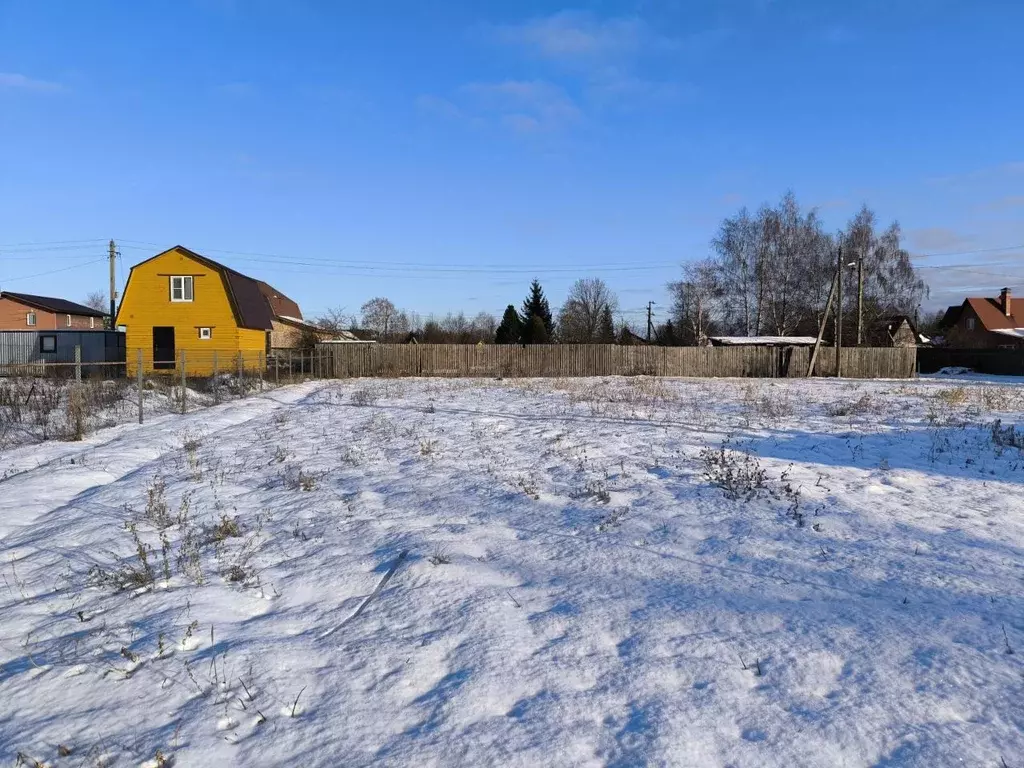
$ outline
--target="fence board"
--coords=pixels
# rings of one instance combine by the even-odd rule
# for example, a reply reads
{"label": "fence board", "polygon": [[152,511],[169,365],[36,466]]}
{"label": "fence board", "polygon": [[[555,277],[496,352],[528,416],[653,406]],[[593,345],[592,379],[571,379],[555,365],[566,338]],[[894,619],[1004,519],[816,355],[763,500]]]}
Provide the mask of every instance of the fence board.
{"label": "fence board", "polygon": [[[615,375],[631,376],[796,378],[805,376],[811,352],[806,348],[726,347],[676,347],[597,345],[400,345],[378,344],[341,345],[323,345],[330,357],[329,375],[339,378],[370,377],[573,377]],[[856,378],[909,378],[915,375],[917,349],[912,348],[843,348],[843,377]],[[836,372],[835,349],[824,347],[819,352],[816,375],[833,377]]]}

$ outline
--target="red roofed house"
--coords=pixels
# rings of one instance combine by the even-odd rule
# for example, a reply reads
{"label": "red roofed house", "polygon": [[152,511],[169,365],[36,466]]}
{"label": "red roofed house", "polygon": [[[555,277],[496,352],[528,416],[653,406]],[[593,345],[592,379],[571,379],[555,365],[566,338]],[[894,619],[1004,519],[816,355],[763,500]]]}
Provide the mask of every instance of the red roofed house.
{"label": "red roofed house", "polygon": [[1024,349],[1024,299],[1013,299],[1010,288],[1004,288],[998,298],[966,298],[962,305],[949,307],[940,324],[945,333],[946,347],[977,349],[996,348]]}

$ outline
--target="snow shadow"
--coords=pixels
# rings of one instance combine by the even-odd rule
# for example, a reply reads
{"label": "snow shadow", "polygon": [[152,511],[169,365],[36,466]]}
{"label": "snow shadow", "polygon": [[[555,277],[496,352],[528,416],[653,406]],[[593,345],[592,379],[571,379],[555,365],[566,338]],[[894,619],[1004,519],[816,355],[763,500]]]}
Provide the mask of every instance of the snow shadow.
{"label": "snow shadow", "polygon": [[853,429],[839,433],[824,433],[818,430],[774,430],[767,439],[754,439],[751,446],[759,456],[798,463],[870,470],[907,470],[959,479],[1024,483],[1024,450],[1010,446],[1000,446],[993,441],[992,425],[971,425],[956,427],[924,425],[901,432],[871,433]]}

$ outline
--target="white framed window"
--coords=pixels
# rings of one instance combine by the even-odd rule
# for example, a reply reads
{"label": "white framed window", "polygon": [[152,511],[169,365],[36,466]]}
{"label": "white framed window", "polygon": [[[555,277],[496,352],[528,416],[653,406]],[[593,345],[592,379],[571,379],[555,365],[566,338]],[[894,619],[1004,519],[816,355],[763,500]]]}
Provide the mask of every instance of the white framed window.
{"label": "white framed window", "polygon": [[208,340],[212,338],[212,329],[209,327],[200,327],[198,330],[199,339],[204,340]]}
{"label": "white framed window", "polygon": [[95,327],[95,317],[90,317],[90,329],[94,329]]}
{"label": "white framed window", "polygon": [[173,302],[193,302],[193,276],[170,276],[170,300]]}
{"label": "white framed window", "polygon": [[29,326],[35,326],[37,323],[37,317],[35,311],[31,311],[26,314],[26,324]]}
{"label": "white framed window", "polygon": [[972,316],[966,319],[966,328],[969,332],[975,330],[975,320]]}
{"label": "white framed window", "polygon": [[66,314],[66,327],[72,327],[72,317],[69,313],[67,316]]}

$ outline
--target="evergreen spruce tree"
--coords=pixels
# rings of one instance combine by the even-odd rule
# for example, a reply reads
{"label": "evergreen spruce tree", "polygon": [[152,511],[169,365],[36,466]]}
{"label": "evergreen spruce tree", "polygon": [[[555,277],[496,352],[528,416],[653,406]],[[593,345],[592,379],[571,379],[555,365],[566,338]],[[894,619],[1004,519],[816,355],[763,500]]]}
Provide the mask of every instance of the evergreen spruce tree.
{"label": "evergreen spruce tree", "polygon": [[523,344],[545,344],[550,343],[551,339],[546,326],[542,317],[535,314],[530,319],[530,321],[524,329],[523,340]]}
{"label": "evergreen spruce tree", "polygon": [[678,346],[678,338],[677,340],[674,324],[670,318],[662,325],[658,331],[658,343],[663,346]]}
{"label": "evergreen spruce tree", "polygon": [[[548,301],[538,280],[534,279],[531,284],[529,293],[523,304],[521,312],[521,318],[523,325],[523,343],[547,343],[554,337],[554,322]],[[544,327],[543,340],[537,340],[532,321],[532,317],[539,317]]]}
{"label": "evergreen spruce tree", "polygon": [[521,342],[522,336],[522,323],[514,305],[510,304],[507,307],[495,335],[495,344],[517,344]]}
{"label": "evergreen spruce tree", "polygon": [[602,311],[599,321],[596,342],[604,344],[615,344],[615,335],[614,322],[610,306],[606,305]]}

